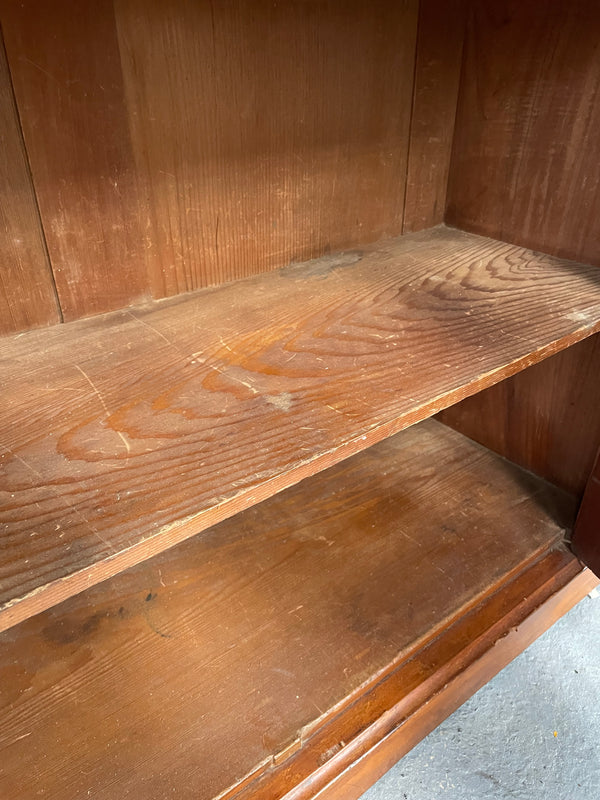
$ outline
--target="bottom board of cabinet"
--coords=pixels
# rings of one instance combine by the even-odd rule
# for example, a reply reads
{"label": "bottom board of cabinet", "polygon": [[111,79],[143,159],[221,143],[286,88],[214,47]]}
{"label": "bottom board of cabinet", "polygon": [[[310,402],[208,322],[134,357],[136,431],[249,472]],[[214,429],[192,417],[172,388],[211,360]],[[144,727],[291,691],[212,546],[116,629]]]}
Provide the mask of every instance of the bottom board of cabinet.
{"label": "bottom board of cabinet", "polygon": [[[398,756],[452,710],[463,694],[490,676],[582,595],[593,580],[562,543],[575,518],[574,498],[431,419],[413,427],[131,569],[0,634],[0,797],[160,798],[275,797],[351,796],[348,781],[364,789],[381,765]],[[388,751],[380,749],[410,720],[412,725]],[[533,619],[526,634],[515,637],[515,629]],[[461,688],[444,695],[461,678]],[[378,750],[366,769],[369,752]]]}

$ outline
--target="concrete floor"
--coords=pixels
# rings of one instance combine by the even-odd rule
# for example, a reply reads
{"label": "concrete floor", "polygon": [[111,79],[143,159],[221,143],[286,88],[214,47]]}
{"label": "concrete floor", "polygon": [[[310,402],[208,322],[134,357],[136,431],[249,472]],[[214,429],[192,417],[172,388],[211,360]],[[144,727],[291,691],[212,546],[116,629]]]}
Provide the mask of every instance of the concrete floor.
{"label": "concrete floor", "polygon": [[600,598],[587,597],[444,722],[364,794],[361,800],[536,800],[600,800]]}

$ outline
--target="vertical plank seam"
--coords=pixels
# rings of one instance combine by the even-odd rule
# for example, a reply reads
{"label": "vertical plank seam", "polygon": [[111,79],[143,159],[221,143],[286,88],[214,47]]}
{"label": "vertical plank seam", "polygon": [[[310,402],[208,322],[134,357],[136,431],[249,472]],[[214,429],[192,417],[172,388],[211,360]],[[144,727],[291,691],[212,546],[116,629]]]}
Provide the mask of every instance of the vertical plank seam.
{"label": "vertical plank seam", "polygon": [[450,148],[450,158],[445,188],[443,224],[447,224],[447,217],[449,197],[449,190],[451,179],[454,169],[457,145],[457,125],[458,109],[460,105],[464,87],[465,62],[466,58],[466,49],[465,45],[469,27],[469,22],[471,11],[471,1],[467,0],[463,14],[463,32],[462,36],[460,66],[455,108],[452,126],[452,140]]}
{"label": "vertical plank seam", "polygon": [[452,121],[452,141],[450,147],[450,157],[446,182],[444,189],[444,214],[443,218],[445,224],[448,205],[448,191],[450,183],[450,178],[453,168],[453,162],[455,153],[456,131],[456,125],[459,105],[463,88],[463,78],[465,67],[465,44],[467,33],[468,22],[470,13],[470,2],[467,1],[463,13],[463,26],[461,44],[460,66],[453,120]]}
{"label": "vertical plank seam", "polygon": [[419,48],[419,38],[421,30],[421,0],[418,1],[417,8],[417,21],[415,35],[415,40],[413,64],[413,70],[412,91],[408,136],[405,172],[405,181],[403,202],[402,215],[402,235],[406,235],[406,213],[408,194],[408,188],[410,164],[411,146],[413,130],[416,90],[417,64]]}
{"label": "vertical plank seam", "polygon": [[39,230],[44,254],[50,277],[50,282],[55,300],[59,323],[64,323],[64,317],[49,249],[32,169],[24,134],[23,126],[14,86],[11,65],[5,43],[2,25],[0,21],[0,45],[6,61],[9,87],[16,118],[20,140],[27,172],[32,192],[33,200],[39,223]]}

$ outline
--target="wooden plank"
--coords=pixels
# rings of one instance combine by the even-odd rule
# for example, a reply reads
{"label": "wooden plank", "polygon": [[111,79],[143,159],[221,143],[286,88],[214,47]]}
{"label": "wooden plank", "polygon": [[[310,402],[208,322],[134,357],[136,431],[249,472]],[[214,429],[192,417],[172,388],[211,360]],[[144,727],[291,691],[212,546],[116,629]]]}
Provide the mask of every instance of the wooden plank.
{"label": "wooden plank", "polygon": [[0,31],[0,335],[60,322],[60,317],[52,275],[48,261],[35,197],[30,176],[12,89],[11,81]]}
{"label": "wooden plank", "polygon": [[[149,800],[172,793],[210,799],[230,787],[241,788],[272,764],[284,765],[308,742],[312,761],[328,762],[331,744],[317,752],[315,742],[324,729],[350,745],[362,728],[385,717],[386,703],[412,702],[428,678],[460,671],[462,651],[483,639],[487,648],[515,623],[508,600],[496,592],[558,544],[574,515],[574,499],[434,421],[427,421],[157,557],[5,632],[0,638],[0,796],[62,798],[86,795],[104,799],[143,794]],[[532,580],[508,596],[518,607],[538,584]],[[551,573],[557,574],[575,559],[555,552]],[[489,597],[494,611],[475,611]],[[452,633],[440,651],[436,645],[449,629]],[[389,675],[383,697],[379,687]]]}
{"label": "wooden plank", "polygon": [[[537,567],[527,571],[505,591],[499,592],[485,608],[485,614],[495,621],[479,640],[470,641],[456,660],[450,659],[435,675],[422,702],[423,693],[416,692],[416,697],[400,696],[399,702],[389,710],[381,724],[376,722],[360,736],[350,753],[338,752],[335,762],[320,771],[326,775],[312,775],[294,792],[290,793],[289,800],[353,800],[357,798],[414,746],[578,602],[597,585],[598,581],[588,570],[579,571],[576,561],[565,559],[560,569],[556,557],[549,557]],[[445,636],[440,648],[448,647]],[[259,795],[253,793],[253,800],[262,800]],[[315,792],[317,782],[323,786]],[[466,633],[458,627],[457,633]],[[238,800],[246,800],[241,794]]]}
{"label": "wooden plank", "polygon": [[582,560],[596,575],[600,575],[600,450],[599,450],[585,491],[572,538],[573,549]]}
{"label": "wooden plank", "polygon": [[600,441],[600,336],[596,335],[506,380],[443,411],[438,418],[478,442],[576,495],[582,497]]}
{"label": "wooden plank", "polygon": [[418,0],[378,0],[368,7],[359,0],[344,4],[292,2],[277,4],[263,0],[242,3],[103,1],[92,6],[65,0],[49,5],[37,0],[16,4],[3,0],[0,11],[35,183],[62,308],[68,320],[130,305],[150,296],[163,297],[230,280],[401,232],[404,200]]}
{"label": "wooden plank", "polygon": [[419,19],[413,105],[411,122],[403,233],[413,232],[437,225],[445,219],[446,196],[461,67],[463,39],[466,17],[466,0],[421,0],[419,7]]}
{"label": "wooden plank", "polygon": [[217,289],[183,299],[61,326],[0,343],[2,475],[2,622],[10,625],[189,536],[586,337],[600,329],[600,273],[594,267],[584,267],[442,227]]}
{"label": "wooden plank", "polygon": [[41,0],[25,0],[17,3],[1,0],[0,14],[19,111],[61,306],[66,320],[118,308],[150,297],[145,261],[144,214],[138,203],[135,168],[130,139],[113,10],[111,0],[88,3],[60,0],[50,4]]}
{"label": "wooden plank", "polygon": [[542,4],[533,0],[489,0],[471,4],[449,185],[447,221],[457,226],[566,257],[600,265],[600,61],[597,50],[600,27],[600,5],[594,0],[550,0]]}
{"label": "wooden plank", "polygon": [[154,297],[167,296],[235,279],[400,233],[402,225],[418,2],[387,0],[308,3],[304,0],[207,3],[157,0],[118,0],[116,11],[125,85],[139,179],[150,202],[150,238]]}

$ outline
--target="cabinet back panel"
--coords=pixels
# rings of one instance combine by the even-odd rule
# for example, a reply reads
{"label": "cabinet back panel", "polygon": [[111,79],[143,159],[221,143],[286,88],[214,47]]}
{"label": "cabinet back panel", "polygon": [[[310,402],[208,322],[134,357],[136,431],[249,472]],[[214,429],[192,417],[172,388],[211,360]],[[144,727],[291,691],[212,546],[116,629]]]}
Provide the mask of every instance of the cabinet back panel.
{"label": "cabinet back panel", "polygon": [[447,187],[459,85],[467,0],[420,0],[414,92],[404,217],[404,233],[416,231],[437,225],[444,220]]}
{"label": "cabinet back panel", "polygon": [[549,0],[543,4],[534,0],[487,0],[471,3],[465,42],[464,57],[448,193],[447,222],[466,229],[579,261],[600,264],[600,60],[598,46],[600,38],[600,4],[595,0]]}
{"label": "cabinet back panel", "polygon": [[120,0],[117,19],[135,154],[151,212],[153,295],[170,295],[260,272],[401,232],[416,38],[417,3],[352,0],[347,3],[299,1],[275,4],[269,0],[214,3]]}
{"label": "cabinet back panel", "polygon": [[3,43],[0,36],[0,335],[59,322],[60,317],[50,267],[47,259],[42,231],[19,125]]}
{"label": "cabinet back panel", "polygon": [[[417,38],[418,1],[296,0],[276,5],[266,0],[186,1],[100,0],[92,5],[65,0],[54,2],[0,0],[0,15],[19,115],[64,319],[68,320],[243,277],[402,232]],[[429,137],[427,119],[412,137]],[[20,227],[35,229],[34,222],[22,221]],[[17,327],[30,327],[26,318]]]}
{"label": "cabinet back panel", "polygon": [[0,8],[12,79],[54,275],[65,320],[102,312],[144,299],[148,294],[140,213],[138,209],[135,171],[129,135],[114,17],[110,0],[88,3],[60,0],[49,4],[43,0],[26,0],[18,3],[2,0]]}

